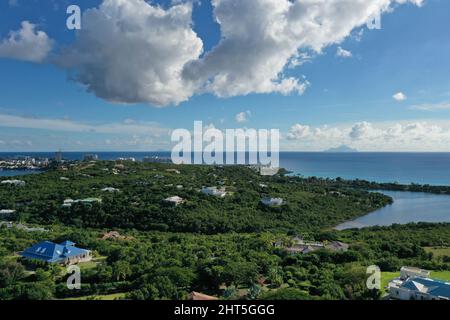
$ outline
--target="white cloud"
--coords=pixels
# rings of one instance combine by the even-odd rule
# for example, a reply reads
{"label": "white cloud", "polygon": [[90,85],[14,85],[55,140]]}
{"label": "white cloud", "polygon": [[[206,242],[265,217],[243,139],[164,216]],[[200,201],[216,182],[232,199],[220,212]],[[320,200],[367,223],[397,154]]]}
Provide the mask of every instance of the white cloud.
{"label": "white cloud", "polygon": [[351,51],[346,50],[339,46],[337,49],[336,55],[339,57],[345,58],[349,58],[353,56]]}
{"label": "white cloud", "polygon": [[158,137],[168,135],[170,129],[161,128],[157,123],[151,122],[147,122],[131,121],[128,119],[123,122],[99,123],[87,123],[63,119],[55,119],[31,117],[26,117],[4,114],[0,114],[0,127],[36,129],[67,132],[91,133],[112,134],[133,134],[146,135]]}
{"label": "white cloud", "polygon": [[443,102],[439,103],[434,103],[436,104],[431,103],[415,105],[411,106],[410,108],[414,110],[429,111],[449,110],[450,110],[450,102]]}
{"label": "white cloud", "polygon": [[393,95],[393,99],[399,102],[407,100],[407,96],[402,92],[399,92]]}
{"label": "white cloud", "polygon": [[290,129],[288,135],[288,139],[293,140],[298,140],[310,137],[311,135],[311,131],[309,126],[307,126],[299,124],[294,124]]}
{"label": "white cloud", "polygon": [[100,97],[110,101],[124,103],[137,103],[142,102],[160,106],[181,103],[196,94],[211,93],[219,97],[228,97],[258,93],[302,94],[310,84],[303,78],[296,78],[286,74],[287,68],[302,64],[300,52],[311,51],[319,55],[324,47],[340,43],[356,29],[364,26],[368,19],[376,13],[392,11],[392,4],[411,3],[421,5],[420,0],[367,0],[363,1],[321,0],[212,0],[215,18],[221,29],[221,39],[217,46],[200,58],[203,48],[202,41],[192,29],[192,3],[177,1],[167,9],[140,0],[106,0],[97,8],[87,10],[83,15],[83,28],[74,44],[63,51],[59,61],[60,65],[74,71],[74,78]]}
{"label": "white cloud", "polygon": [[58,64],[75,72],[75,79],[84,85],[98,96],[112,102],[129,103],[138,103],[142,102],[158,105],[178,104],[190,98],[193,94],[193,88],[191,83],[182,79],[181,74],[183,67],[188,61],[197,59],[202,52],[202,41],[191,28],[192,3],[176,4],[167,9],[139,0],[105,0],[98,8],[90,9],[83,13],[82,22],[83,27],[78,33],[76,41],[63,51]]}
{"label": "white cloud", "polygon": [[21,22],[21,29],[16,31],[11,31],[8,36],[0,41],[0,58],[7,58],[33,62],[42,62],[46,59],[53,47],[53,40],[49,38],[45,32],[36,30],[36,25],[26,21]]}
{"label": "white cloud", "polygon": [[352,124],[344,124],[331,126],[313,127],[307,125],[297,124],[293,125],[289,131],[285,146],[286,150],[306,150],[315,151],[322,150],[341,145],[347,145],[362,151],[445,151],[449,152],[450,138],[450,121],[438,120],[430,120],[426,121],[411,121],[383,122],[375,123],[363,122]]}
{"label": "white cloud", "polygon": [[248,117],[252,114],[251,113],[250,111],[244,111],[246,112],[241,112],[236,115],[235,118],[236,122],[241,123],[243,123],[248,121]]}

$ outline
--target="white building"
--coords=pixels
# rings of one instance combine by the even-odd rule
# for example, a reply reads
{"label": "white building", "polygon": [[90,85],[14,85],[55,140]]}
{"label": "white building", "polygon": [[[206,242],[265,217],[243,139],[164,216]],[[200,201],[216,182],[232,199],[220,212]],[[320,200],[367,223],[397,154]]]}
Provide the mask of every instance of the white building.
{"label": "white building", "polygon": [[262,204],[266,206],[281,206],[284,202],[285,201],[281,198],[263,198],[261,201]]}
{"label": "white building", "polygon": [[1,210],[0,211],[0,218],[6,219],[7,218],[11,218],[14,213],[16,212],[15,210],[3,209]]}
{"label": "white building", "polygon": [[217,197],[224,198],[227,194],[225,188],[218,189],[217,187],[205,187],[203,188],[202,188],[201,192],[206,195],[216,196]]}
{"label": "white building", "polygon": [[0,184],[6,185],[23,186],[27,185],[26,184],[25,181],[19,180],[5,180],[0,182],[2,183]]}
{"label": "white building", "polygon": [[450,300],[450,282],[441,281],[430,278],[430,271],[408,267],[401,267],[401,276],[391,281],[388,286],[389,293],[389,297],[393,299],[404,300]]}
{"label": "white building", "polygon": [[66,207],[67,208],[71,207],[74,203],[81,203],[86,205],[90,205],[94,203],[102,203],[102,199],[98,198],[87,198],[85,199],[76,199],[78,200],[68,199],[64,200],[62,207]]}
{"label": "white building", "polygon": [[170,197],[164,200],[166,202],[171,204],[175,206],[177,206],[183,203],[184,201],[184,199],[178,196],[173,196],[171,197]]}
{"label": "white building", "polygon": [[410,278],[419,277],[426,278],[430,278],[430,276],[431,272],[426,270],[421,269],[412,267],[405,267],[405,266],[401,268],[400,273],[400,279],[404,281]]}
{"label": "white building", "polygon": [[394,280],[389,283],[389,294],[390,298],[401,300],[450,300],[450,282],[446,282],[437,280],[418,277],[414,277],[404,281],[397,279]]}
{"label": "white building", "polygon": [[72,199],[68,199],[64,200],[62,207],[67,207],[65,208],[70,207],[71,207],[74,202],[74,200]]}
{"label": "white building", "polygon": [[120,190],[116,188],[111,187],[108,187],[104,188],[100,191],[105,192],[111,192],[109,193],[119,192]]}

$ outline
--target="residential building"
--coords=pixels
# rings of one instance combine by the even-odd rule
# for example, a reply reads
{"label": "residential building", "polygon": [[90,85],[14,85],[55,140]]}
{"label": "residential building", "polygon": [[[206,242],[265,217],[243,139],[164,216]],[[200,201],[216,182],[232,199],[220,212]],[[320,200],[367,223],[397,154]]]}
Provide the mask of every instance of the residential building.
{"label": "residential building", "polygon": [[389,283],[389,297],[393,299],[404,300],[450,300],[450,282],[446,282],[427,278],[417,277],[412,277],[404,281],[397,279]]}
{"label": "residential building", "polygon": [[7,209],[3,209],[1,210],[0,211],[0,218],[3,219],[9,219],[14,215],[16,211],[14,210]]}
{"label": "residential building", "polygon": [[116,188],[111,187],[108,187],[104,188],[100,191],[113,193],[116,192],[120,192],[120,190]]}
{"label": "residential building", "polygon": [[26,184],[26,182],[21,180],[4,180],[0,182],[2,183],[0,184],[5,185],[21,186],[25,186]]}
{"label": "residential building", "polygon": [[217,197],[224,198],[227,194],[226,190],[225,188],[221,188],[219,189],[216,187],[205,187],[203,188],[202,188],[201,192],[206,195],[216,196]]}
{"label": "residential building", "polygon": [[47,241],[43,241],[32,246],[33,247],[28,248],[21,253],[21,256],[28,259],[33,260],[43,261],[49,263],[57,263],[66,265],[75,264],[81,262],[91,261],[92,257],[91,252],[88,250],[77,248],[73,242],[69,241],[65,241],[59,244]]}
{"label": "residential building", "polygon": [[166,198],[164,201],[171,204],[175,206],[177,206],[181,204],[185,201],[184,199],[178,196],[171,196],[173,197]]}
{"label": "residential building", "polygon": [[94,203],[102,203],[102,199],[98,198],[87,198],[85,199],[76,199],[78,200],[68,199],[64,200],[62,207],[70,207],[75,203],[81,203],[85,205],[91,205]]}
{"label": "residential building", "polygon": [[262,204],[266,206],[281,206],[284,202],[284,200],[280,198],[272,198],[266,197],[268,198],[263,198],[261,201]]}
{"label": "residential building", "polygon": [[324,247],[332,251],[348,251],[349,247],[349,245],[345,243],[338,241],[333,241],[329,243]]}
{"label": "residential building", "polygon": [[430,278],[430,276],[431,272],[426,270],[418,269],[420,268],[408,267],[405,266],[401,268],[400,273],[400,279],[403,280],[407,280],[407,279],[415,277]]}
{"label": "residential building", "polygon": [[197,301],[212,301],[219,300],[218,298],[204,294],[196,292],[191,292],[189,295],[188,300]]}

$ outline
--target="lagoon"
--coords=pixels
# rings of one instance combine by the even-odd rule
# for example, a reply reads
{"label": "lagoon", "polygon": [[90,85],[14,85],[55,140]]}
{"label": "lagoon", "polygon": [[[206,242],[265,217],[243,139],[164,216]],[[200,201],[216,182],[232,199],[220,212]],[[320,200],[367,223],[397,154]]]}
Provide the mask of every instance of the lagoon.
{"label": "lagoon", "polygon": [[385,191],[380,192],[394,198],[394,203],[390,205],[364,216],[354,220],[340,224],[334,229],[341,230],[356,228],[360,228],[376,226],[389,226],[393,224],[404,224],[418,222],[427,222],[431,223],[450,222],[450,195],[440,195],[427,193],[409,192]]}

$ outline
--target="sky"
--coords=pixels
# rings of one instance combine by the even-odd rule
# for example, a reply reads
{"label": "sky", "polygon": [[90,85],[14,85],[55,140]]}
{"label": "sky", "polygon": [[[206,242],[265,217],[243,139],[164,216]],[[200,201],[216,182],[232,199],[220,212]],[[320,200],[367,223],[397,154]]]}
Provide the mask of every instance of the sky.
{"label": "sky", "polygon": [[[204,127],[228,128],[280,129],[282,151],[320,151],[345,145],[363,151],[450,151],[450,5],[447,0],[201,0],[197,1],[175,0],[146,1],[142,0],[0,0],[0,151],[149,151],[170,150],[175,143],[169,141],[172,130],[180,128],[193,130],[194,121],[203,121]],[[66,11],[69,5],[79,5],[82,17],[80,30],[68,30],[66,23],[69,16]],[[380,15],[380,28],[368,28],[367,22]]]}

